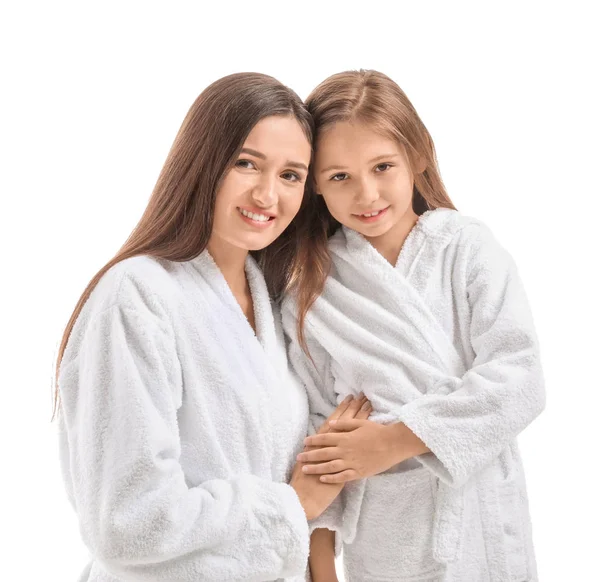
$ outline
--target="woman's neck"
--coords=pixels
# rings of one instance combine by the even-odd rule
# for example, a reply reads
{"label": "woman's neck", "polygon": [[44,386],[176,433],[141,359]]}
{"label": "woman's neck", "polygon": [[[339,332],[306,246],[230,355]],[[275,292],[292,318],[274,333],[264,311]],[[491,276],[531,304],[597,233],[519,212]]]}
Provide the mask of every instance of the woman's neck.
{"label": "woman's neck", "polygon": [[245,295],[248,289],[248,284],[245,271],[245,263],[248,255],[248,251],[230,244],[223,240],[211,238],[207,246],[208,251],[221,272],[232,292],[236,296]]}

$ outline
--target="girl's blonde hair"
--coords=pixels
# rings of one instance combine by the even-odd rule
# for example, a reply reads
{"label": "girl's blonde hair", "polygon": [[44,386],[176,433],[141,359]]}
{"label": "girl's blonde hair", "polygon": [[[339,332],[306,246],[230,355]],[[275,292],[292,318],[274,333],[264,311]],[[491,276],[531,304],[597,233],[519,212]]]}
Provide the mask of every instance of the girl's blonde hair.
{"label": "girl's blonde hair", "polygon": [[[315,124],[315,147],[318,151],[319,138],[326,129],[339,122],[355,121],[367,124],[376,131],[396,141],[405,147],[414,177],[413,208],[419,216],[427,210],[440,207],[455,208],[446,191],[440,175],[434,145],[429,133],[407,96],[394,81],[382,73],[370,70],[340,72],[328,78],[315,88],[305,102]],[[316,196],[314,185],[308,205],[311,216],[309,236],[302,239],[297,266],[290,283],[290,288],[294,291],[298,304],[297,334],[301,345],[307,351],[303,330],[306,316],[310,308],[322,291],[329,271],[330,259],[327,249],[327,240],[341,226],[328,211],[322,196]]]}

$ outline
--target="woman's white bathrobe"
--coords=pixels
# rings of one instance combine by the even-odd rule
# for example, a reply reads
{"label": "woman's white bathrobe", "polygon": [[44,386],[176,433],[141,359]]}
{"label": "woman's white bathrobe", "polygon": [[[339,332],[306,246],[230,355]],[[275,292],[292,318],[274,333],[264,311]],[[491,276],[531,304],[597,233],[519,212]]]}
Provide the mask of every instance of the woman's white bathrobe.
{"label": "woman's white bathrobe", "polygon": [[308,405],[305,390],[289,371],[281,325],[272,309],[263,276],[252,257],[247,260],[246,269],[253,298],[257,330],[255,334],[210,255],[206,251],[191,261],[179,263],[140,257],[128,259],[113,267],[101,280],[77,320],[61,364],[59,382],[61,401],[61,458],[68,495],[78,514],[81,536],[93,556],[80,580],[88,582],[144,581],[153,582],[265,581],[284,578],[304,580],[308,551],[308,524],[299,499],[287,482],[308,427]]}
{"label": "woman's white bathrobe", "polygon": [[289,297],[283,307],[284,328],[290,338],[290,359],[308,389],[312,427],[317,428],[344,396],[364,391],[375,409],[370,419],[381,423],[404,422],[433,452],[404,462],[383,474],[347,485],[337,503],[310,526],[335,529],[344,542],[344,561],[348,582],[402,581],[521,582],[537,580],[523,470],[515,438],[544,408],[545,398],[536,336],[525,294],[512,259],[481,223],[447,208],[426,212],[409,234],[394,268],[359,233],[343,227],[329,240],[333,266],[323,292],[307,316],[305,332],[315,368],[296,341],[296,307]]}

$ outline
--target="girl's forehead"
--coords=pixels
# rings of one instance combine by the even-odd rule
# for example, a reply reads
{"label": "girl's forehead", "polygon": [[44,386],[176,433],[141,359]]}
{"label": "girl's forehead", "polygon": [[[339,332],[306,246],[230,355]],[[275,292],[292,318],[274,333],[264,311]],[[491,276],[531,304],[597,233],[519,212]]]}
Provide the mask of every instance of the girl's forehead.
{"label": "girl's forehead", "polygon": [[315,155],[320,158],[333,155],[354,154],[360,154],[369,155],[376,152],[380,155],[387,153],[396,154],[403,151],[403,146],[398,141],[378,130],[363,123],[339,122],[328,127],[318,138],[315,145]]}

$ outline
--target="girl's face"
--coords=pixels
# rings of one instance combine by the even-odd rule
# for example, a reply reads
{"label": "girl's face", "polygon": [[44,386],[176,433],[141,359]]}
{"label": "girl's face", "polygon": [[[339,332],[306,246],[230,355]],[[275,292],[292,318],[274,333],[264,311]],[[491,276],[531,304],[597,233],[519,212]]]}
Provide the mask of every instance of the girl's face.
{"label": "girl's face", "polygon": [[311,146],[300,125],[293,117],[281,116],[270,116],[258,122],[248,136],[237,160],[225,176],[217,193],[213,229],[209,246],[227,244],[246,251],[263,249],[271,243],[285,230],[297,213],[301,204],[311,156]]}
{"label": "girl's face", "polygon": [[417,219],[412,207],[414,177],[403,145],[374,131],[366,124],[351,122],[339,122],[324,131],[317,143],[315,162],[315,179],[317,192],[322,195],[330,212],[334,218],[344,225],[359,232],[372,242],[383,237],[393,237],[411,227]]}

